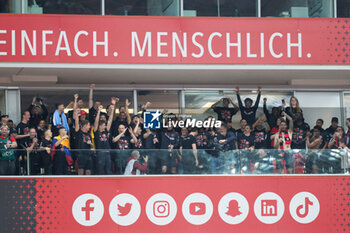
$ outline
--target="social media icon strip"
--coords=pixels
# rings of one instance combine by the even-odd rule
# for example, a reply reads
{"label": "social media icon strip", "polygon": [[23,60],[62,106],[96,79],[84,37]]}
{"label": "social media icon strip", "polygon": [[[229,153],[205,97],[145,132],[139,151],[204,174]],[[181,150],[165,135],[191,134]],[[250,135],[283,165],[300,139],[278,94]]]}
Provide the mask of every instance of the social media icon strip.
{"label": "social media icon strip", "polygon": [[98,223],[102,218],[104,214],[104,206],[100,198],[93,194],[81,194],[74,202],[72,208],[72,213],[75,220],[80,224],[84,226],[92,226]]}
{"label": "social media icon strip", "polygon": [[229,224],[233,225],[242,223],[247,217],[249,213],[249,205],[247,200],[242,194],[234,192],[230,192],[232,193],[225,194],[220,200],[218,206],[218,211],[219,215],[223,221]]}
{"label": "social media icon strip", "polygon": [[127,226],[131,225],[137,221],[140,216],[141,212],[141,207],[139,202],[136,197],[130,194],[126,193],[122,193],[114,197],[110,203],[109,208],[109,214],[113,221],[119,225],[123,226]]}
{"label": "social media icon strip", "polygon": [[298,222],[303,224],[307,224],[312,222],[318,217],[320,210],[320,205],[318,200],[316,196],[311,193],[307,192],[301,192],[299,193],[298,193],[291,199],[289,207],[290,213],[294,220]]}
{"label": "social media icon strip", "polygon": [[204,194],[200,193],[193,193],[186,197],[186,198],[183,203],[182,208],[183,215],[186,220],[190,223],[194,225],[201,225],[209,221],[213,213],[213,206],[212,202],[209,197]]}
{"label": "social media icon strip", "polygon": [[154,195],[148,200],[148,201],[146,205],[146,214],[149,220],[153,223],[157,225],[166,225],[172,222],[176,216],[177,212],[177,205],[174,199],[169,195],[165,193],[158,193]]}
{"label": "social media icon strip", "polygon": [[260,195],[255,201],[254,206],[254,210],[255,214],[259,221],[266,224],[272,224],[278,222],[282,217],[284,213],[284,209],[285,209],[283,200],[280,196],[272,192],[265,192]]}

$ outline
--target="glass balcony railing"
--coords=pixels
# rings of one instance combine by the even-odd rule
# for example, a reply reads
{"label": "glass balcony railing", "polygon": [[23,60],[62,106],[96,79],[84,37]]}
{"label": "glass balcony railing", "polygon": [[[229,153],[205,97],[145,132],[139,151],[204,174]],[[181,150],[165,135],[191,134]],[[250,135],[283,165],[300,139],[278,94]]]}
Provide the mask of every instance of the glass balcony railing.
{"label": "glass balcony railing", "polygon": [[266,150],[262,149],[258,150],[230,150],[226,151],[214,150],[182,150],[178,149],[166,150],[132,150],[63,150],[40,149],[31,151],[25,150],[1,151],[0,164],[0,175],[117,175],[134,175],[138,174],[153,175],[169,174],[188,175],[227,174],[225,175],[243,174],[348,174],[350,165],[349,156],[349,150]]}

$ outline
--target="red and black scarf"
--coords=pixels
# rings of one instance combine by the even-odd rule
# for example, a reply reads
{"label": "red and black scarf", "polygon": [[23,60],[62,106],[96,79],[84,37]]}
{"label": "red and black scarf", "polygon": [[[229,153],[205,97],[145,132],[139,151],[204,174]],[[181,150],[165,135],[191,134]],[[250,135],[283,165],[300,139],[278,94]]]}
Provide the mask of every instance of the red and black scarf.
{"label": "red and black scarf", "polygon": [[[291,140],[289,136],[289,134],[287,130],[286,132],[284,132],[284,141],[286,145],[290,145],[292,141]],[[284,145],[282,141],[280,144],[280,149],[284,149]],[[282,139],[283,135],[282,134],[283,132],[280,132],[279,135],[279,139]]]}

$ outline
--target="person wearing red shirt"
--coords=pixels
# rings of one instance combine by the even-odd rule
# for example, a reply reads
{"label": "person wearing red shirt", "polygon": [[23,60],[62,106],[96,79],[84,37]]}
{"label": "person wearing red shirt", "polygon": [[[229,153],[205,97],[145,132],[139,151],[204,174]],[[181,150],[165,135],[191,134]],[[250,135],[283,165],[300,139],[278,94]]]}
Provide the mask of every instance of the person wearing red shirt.
{"label": "person wearing red shirt", "polygon": [[138,160],[140,158],[140,154],[139,151],[135,150],[131,152],[131,157],[129,157],[126,168],[124,174],[125,175],[139,175],[142,173],[146,173],[148,162],[148,156],[143,157],[144,161],[145,161],[144,164],[139,163]]}

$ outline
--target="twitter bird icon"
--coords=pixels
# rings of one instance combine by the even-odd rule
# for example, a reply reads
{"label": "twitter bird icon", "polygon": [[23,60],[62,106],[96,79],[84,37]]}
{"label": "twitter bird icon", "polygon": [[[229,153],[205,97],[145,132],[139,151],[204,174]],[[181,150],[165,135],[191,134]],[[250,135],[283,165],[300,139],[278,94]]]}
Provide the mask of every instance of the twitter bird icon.
{"label": "twitter bird icon", "polygon": [[128,215],[131,209],[132,205],[131,203],[125,203],[125,205],[123,206],[118,204],[117,207],[118,205],[118,209],[119,213],[118,216],[124,216]]}

